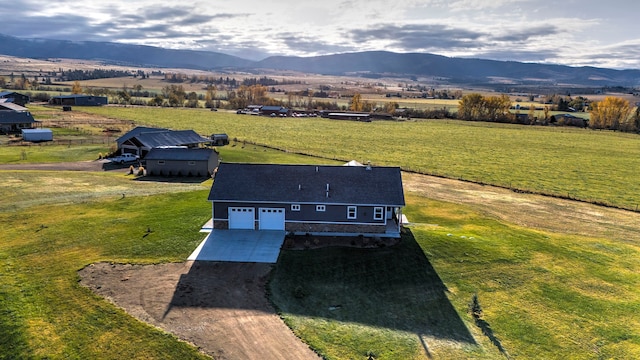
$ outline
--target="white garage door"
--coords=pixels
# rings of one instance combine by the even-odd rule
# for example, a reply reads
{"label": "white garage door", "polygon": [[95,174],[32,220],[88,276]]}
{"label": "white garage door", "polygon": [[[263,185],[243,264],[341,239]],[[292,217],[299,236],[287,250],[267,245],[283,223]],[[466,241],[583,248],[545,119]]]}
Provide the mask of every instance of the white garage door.
{"label": "white garage door", "polygon": [[255,229],[255,219],[254,208],[240,207],[231,207],[228,209],[229,213],[229,229]]}
{"label": "white garage door", "polygon": [[259,230],[285,230],[285,212],[284,208],[259,208]]}

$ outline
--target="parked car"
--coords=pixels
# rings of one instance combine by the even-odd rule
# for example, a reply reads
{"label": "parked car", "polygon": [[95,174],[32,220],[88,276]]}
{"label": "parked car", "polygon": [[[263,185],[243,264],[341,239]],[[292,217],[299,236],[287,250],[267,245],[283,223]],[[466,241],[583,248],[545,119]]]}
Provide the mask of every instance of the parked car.
{"label": "parked car", "polygon": [[134,154],[126,153],[125,153],[118,156],[111,158],[107,159],[114,163],[118,163],[123,164],[129,162],[134,162],[139,160],[139,156]]}

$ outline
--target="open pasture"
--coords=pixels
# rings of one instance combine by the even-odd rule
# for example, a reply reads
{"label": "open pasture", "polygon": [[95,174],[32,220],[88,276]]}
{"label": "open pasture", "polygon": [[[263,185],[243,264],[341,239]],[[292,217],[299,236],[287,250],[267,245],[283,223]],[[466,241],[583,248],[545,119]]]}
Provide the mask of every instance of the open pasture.
{"label": "open pasture", "polygon": [[[431,200],[415,193],[408,193],[405,212],[412,223],[399,245],[369,249],[335,248],[284,251],[272,275],[269,295],[295,333],[329,359],[365,358],[370,354],[379,359],[469,358],[500,359],[505,357],[476,324],[466,310],[473,294],[477,294],[483,310],[483,318],[504,350],[513,358],[637,358],[640,354],[637,313],[640,305],[639,246],[636,239],[625,241],[528,229],[485,215],[481,199],[476,207]],[[155,263],[184,260],[202,238],[197,229],[211,216],[206,197],[210,181],[185,185],[138,181],[121,173],[104,173],[0,171],[4,187],[0,203],[0,221],[12,225],[0,234],[0,289],[2,320],[0,324],[0,353],[18,357],[114,358],[201,358],[195,349],[135,319],[77,284],[77,270],[98,260],[120,263]],[[227,156],[237,161],[265,161],[272,150],[240,145],[227,148]],[[305,157],[289,154],[286,162],[307,161]],[[567,228],[578,225],[567,217]]]}
{"label": "open pasture", "polygon": [[632,134],[584,129],[528,126],[447,120],[410,121],[403,122],[379,121],[368,123],[311,118],[269,118],[243,115],[227,112],[212,112],[203,110],[103,107],[82,110],[102,116],[131,120],[143,125],[195,130],[202,134],[227,133],[230,138],[272,146],[287,151],[344,161],[355,160],[381,165],[400,165],[405,170],[457,179],[466,180],[599,203],[635,210],[640,203],[640,182],[634,180],[640,167],[640,136]]}

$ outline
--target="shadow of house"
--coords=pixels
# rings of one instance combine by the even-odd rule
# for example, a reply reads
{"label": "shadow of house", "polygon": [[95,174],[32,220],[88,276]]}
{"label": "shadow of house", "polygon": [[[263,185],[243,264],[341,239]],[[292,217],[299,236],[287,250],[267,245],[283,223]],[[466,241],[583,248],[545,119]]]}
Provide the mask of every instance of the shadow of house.
{"label": "shadow of house", "polygon": [[[399,244],[387,247],[371,248],[336,247],[307,250],[283,250],[277,263],[271,272],[268,293],[271,301],[280,312],[347,323],[356,323],[369,326],[408,332],[471,344],[477,343],[447,297],[448,290],[410,232],[405,232]],[[166,314],[174,308],[198,306],[251,309],[266,311],[263,305],[248,304],[242,301],[242,289],[226,288],[211,288],[201,279],[222,274],[232,274],[236,281],[244,276],[243,272],[258,267],[265,269],[265,264],[201,262],[196,261],[188,273],[181,276]],[[205,295],[205,301],[195,304],[191,299],[202,298],[191,294]],[[257,280],[248,276],[244,281],[250,282]]]}

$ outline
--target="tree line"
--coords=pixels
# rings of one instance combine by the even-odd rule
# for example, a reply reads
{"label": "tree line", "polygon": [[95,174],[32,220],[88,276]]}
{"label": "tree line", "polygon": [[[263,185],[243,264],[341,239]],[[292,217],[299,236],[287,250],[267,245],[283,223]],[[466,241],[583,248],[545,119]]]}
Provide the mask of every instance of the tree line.
{"label": "tree line", "polygon": [[[485,96],[475,93],[463,96],[460,100],[456,117],[461,120],[499,122],[529,124],[539,124],[546,125],[554,122],[555,117],[550,115],[551,108],[547,105],[543,109],[542,116],[537,116],[535,107],[530,107],[527,114],[511,113],[511,100],[507,95],[493,96]],[[587,102],[585,98],[578,97],[573,104],[579,103],[589,111],[591,117],[579,123],[594,129],[603,129],[632,132],[640,132],[640,108],[631,106],[628,100],[609,96],[600,101]],[[556,99],[556,104],[563,104],[554,108],[559,111],[567,111],[566,107],[572,103],[562,99]],[[553,104],[553,97],[551,103]]]}

